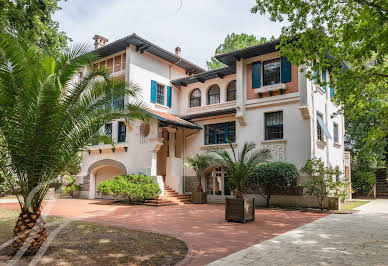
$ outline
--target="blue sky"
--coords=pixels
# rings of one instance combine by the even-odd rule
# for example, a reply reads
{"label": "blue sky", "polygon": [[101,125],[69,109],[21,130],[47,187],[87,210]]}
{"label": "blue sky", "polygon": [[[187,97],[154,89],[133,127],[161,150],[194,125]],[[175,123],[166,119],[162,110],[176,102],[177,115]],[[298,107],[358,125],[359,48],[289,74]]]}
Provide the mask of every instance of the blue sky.
{"label": "blue sky", "polygon": [[61,3],[62,9],[53,16],[60,23],[60,27],[74,42],[91,43],[95,33],[108,38],[110,42],[134,33],[168,50],[173,51],[177,45],[182,48],[182,56],[187,59],[203,67],[207,66],[206,62],[214,53],[216,47],[222,42],[226,35],[233,32],[238,33],[244,32],[258,36],[270,37],[271,35],[279,36],[282,24],[271,22],[268,17],[250,13],[250,9],[254,4],[255,0],[182,0],[182,7],[178,10],[181,0],[70,0]]}

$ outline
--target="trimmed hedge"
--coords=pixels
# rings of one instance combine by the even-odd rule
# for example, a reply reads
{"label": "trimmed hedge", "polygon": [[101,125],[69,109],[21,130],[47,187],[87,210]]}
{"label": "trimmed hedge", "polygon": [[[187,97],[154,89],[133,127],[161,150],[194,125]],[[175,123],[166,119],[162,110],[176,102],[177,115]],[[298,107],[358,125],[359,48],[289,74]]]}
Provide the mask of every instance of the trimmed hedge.
{"label": "trimmed hedge", "polygon": [[157,198],[161,192],[160,188],[153,178],[141,173],[137,174],[121,175],[115,177],[114,179],[107,180],[99,184],[97,188],[98,192],[104,195],[116,196],[124,198],[128,198],[130,202],[143,202],[147,199]]}

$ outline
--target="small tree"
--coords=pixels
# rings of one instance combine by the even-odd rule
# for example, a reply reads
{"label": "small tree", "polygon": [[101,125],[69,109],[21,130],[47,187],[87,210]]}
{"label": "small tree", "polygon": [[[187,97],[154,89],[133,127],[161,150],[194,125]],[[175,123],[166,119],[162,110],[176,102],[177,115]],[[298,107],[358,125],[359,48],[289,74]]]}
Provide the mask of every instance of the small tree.
{"label": "small tree", "polygon": [[252,191],[261,195],[266,201],[266,205],[267,209],[270,205],[270,201],[271,197],[274,191],[284,189],[290,186],[295,184],[298,173],[296,167],[292,164],[285,162],[269,162],[258,165],[250,176],[248,182],[248,186]]}
{"label": "small tree", "polygon": [[193,169],[196,173],[197,181],[197,192],[203,192],[202,183],[201,185],[201,180],[206,169],[213,163],[214,159],[210,154],[196,154],[191,158],[186,159],[186,166]]}
{"label": "small tree", "polygon": [[157,197],[161,191],[158,185],[153,178],[141,173],[138,174],[122,175],[117,176],[113,179],[107,180],[99,184],[97,188],[98,192],[104,195],[111,195],[126,198],[128,198],[130,202],[143,202],[147,199],[151,199]]}
{"label": "small tree", "polygon": [[308,178],[302,185],[306,190],[308,194],[313,196],[317,199],[320,209],[323,210],[323,203],[326,197],[333,195],[337,197],[345,198],[344,189],[347,183],[343,182],[336,182],[336,176],[342,175],[338,168],[334,169],[329,167],[325,167],[321,159],[314,158],[306,161],[306,164],[302,167],[301,171],[306,174]]}
{"label": "small tree", "polygon": [[61,188],[63,196],[64,195],[68,195],[72,197],[73,197],[73,193],[76,191],[79,191],[81,188],[82,187],[78,184],[76,184],[76,179],[73,177],[69,175],[65,175],[63,179],[64,179],[64,183],[62,189]]}
{"label": "small tree", "polygon": [[219,150],[213,151],[220,157],[215,159],[217,163],[222,166],[226,169],[227,175],[230,181],[230,188],[235,191],[236,198],[243,198],[243,192],[246,186],[248,178],[252,173],[254,169],[258,164],[266,161],[270,158],[270,154],[269,150],[265,149],[261,150],[255,150],[255,143],[245,143],[241,151],[237,153],[234,148],[231,142],[229,140],[229,144],[231,149],[231,154],[225,150]]}

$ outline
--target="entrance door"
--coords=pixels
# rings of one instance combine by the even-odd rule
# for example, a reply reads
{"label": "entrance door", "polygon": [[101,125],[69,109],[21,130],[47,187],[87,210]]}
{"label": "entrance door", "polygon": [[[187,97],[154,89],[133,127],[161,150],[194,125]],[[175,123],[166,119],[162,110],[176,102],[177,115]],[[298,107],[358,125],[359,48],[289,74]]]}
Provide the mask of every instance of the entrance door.
{"label": "entrance door", "polygon": [[210,171],[206,176],[206,190],[208,197],[211,200],[218,201],[222,201],[226,198],[224,197],[231,195],[230,189],[229,188],[229,184],[226,172],[222,167],[217,167]]}

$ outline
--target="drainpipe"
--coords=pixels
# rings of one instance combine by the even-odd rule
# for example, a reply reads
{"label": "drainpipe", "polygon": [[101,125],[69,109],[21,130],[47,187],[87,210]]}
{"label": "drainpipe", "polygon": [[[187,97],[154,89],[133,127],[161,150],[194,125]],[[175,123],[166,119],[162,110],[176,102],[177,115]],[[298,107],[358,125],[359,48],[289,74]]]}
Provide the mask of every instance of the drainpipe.
{"label": "drainpipe", "polygon": [[313,81],[310,81],[312,86],[311,94],[312,102],[312,119],[311,123],[312,135],[312,156],[313,158],[316,157],[316,133],[317,135],[316,128],[316,114],[314,96],[315,92],[314,91],[314,85]]}

